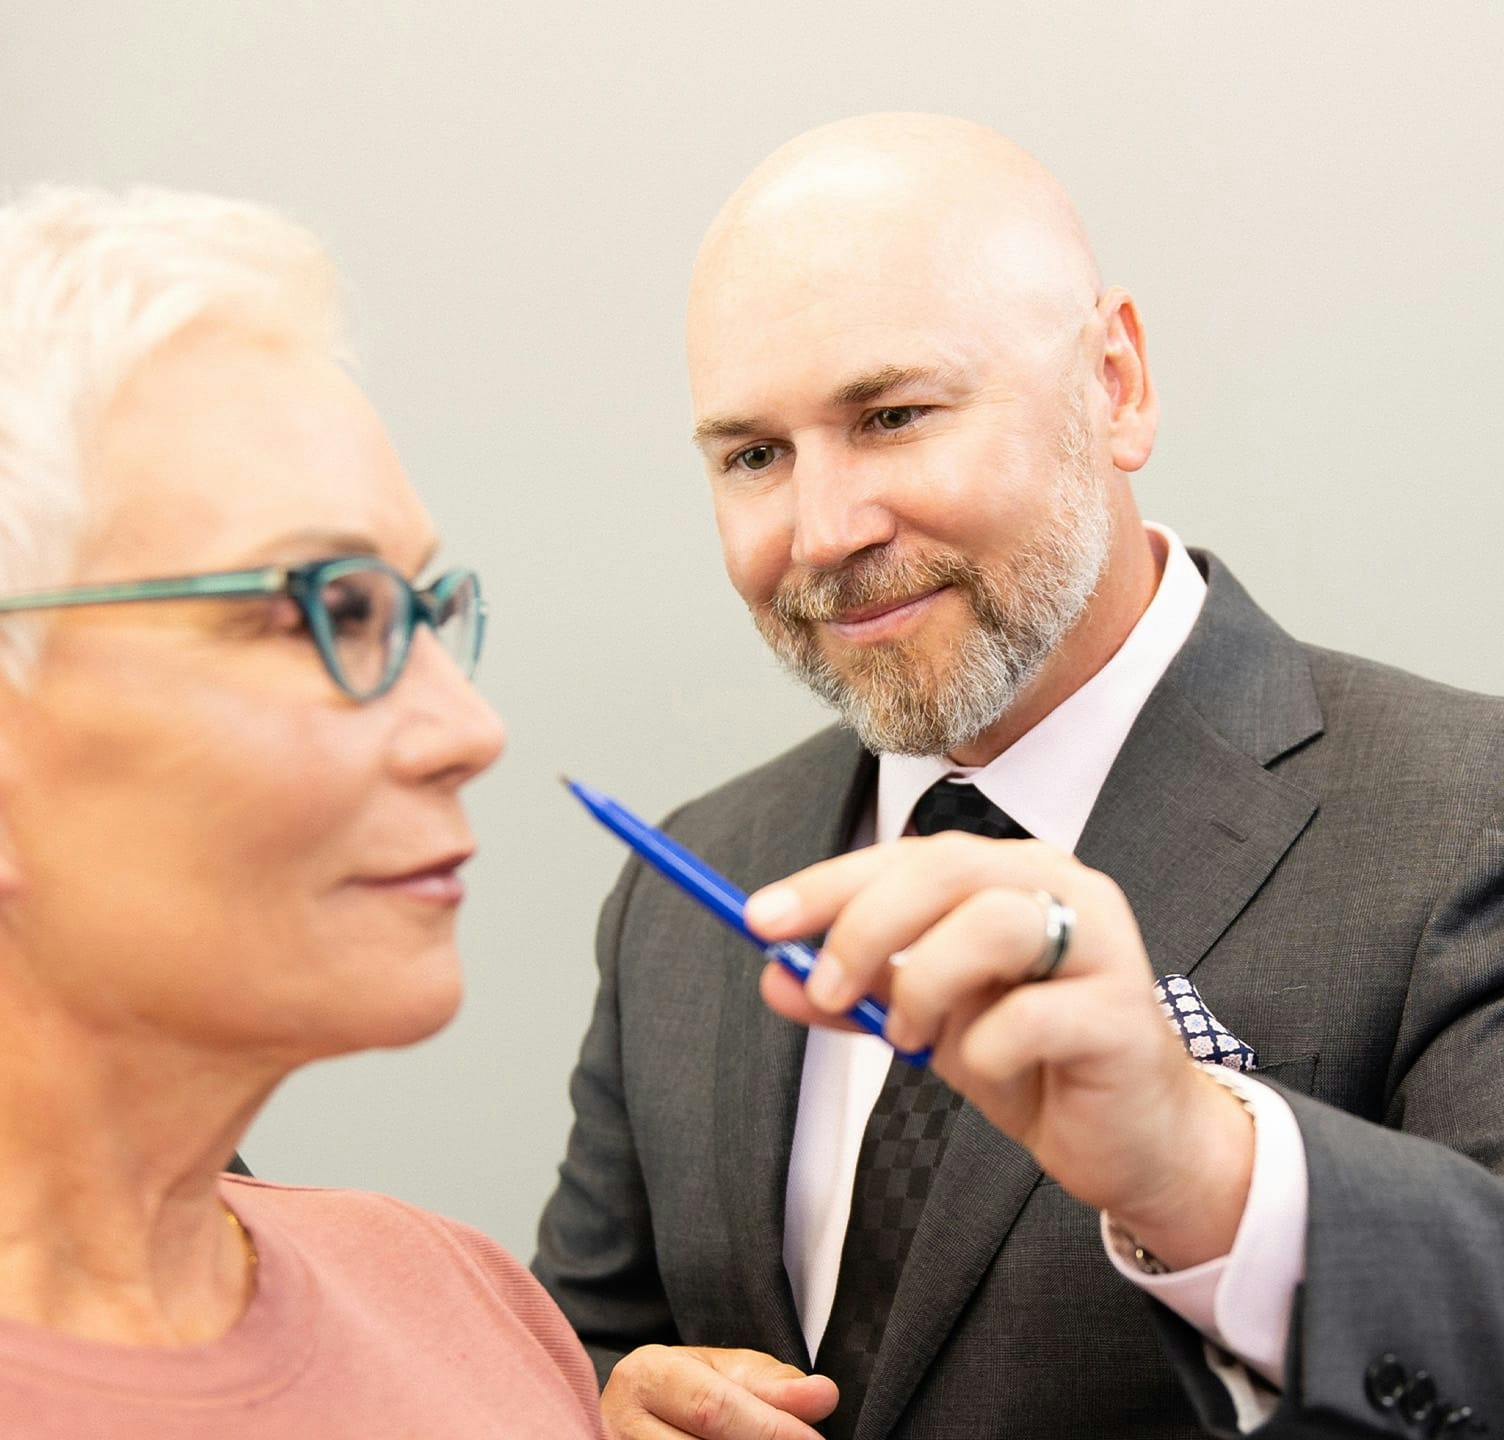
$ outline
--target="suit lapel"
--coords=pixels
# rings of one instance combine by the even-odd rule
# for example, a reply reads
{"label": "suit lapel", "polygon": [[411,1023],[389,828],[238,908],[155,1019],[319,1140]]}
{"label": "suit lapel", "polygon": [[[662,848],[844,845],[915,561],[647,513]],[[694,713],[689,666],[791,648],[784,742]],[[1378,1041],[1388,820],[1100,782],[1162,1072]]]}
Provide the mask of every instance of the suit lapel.
{"label": "suit lapel", "polygon": [[[749,1337],[739,1343],[755,1345],[805,1369],[810,1363],[783,1260],[782,1243],[786,1189],[807,1031],[769,1011],[757,991],[764,960],[743,940],[727,931],[722,935],[720,961],[728,976],[718,1035],[715,1151],[718,1188],[728,1217],[746,1313],[738,1316],[737,1333]],[[848,734],[832,732],[828,745],[817,749],[811,762],[786,779],[786,802],[759,808],[746,837],[747,867],[730,877],[749,891],[844,850],[872,787],[876,764]]]}
{"label": "suit lapel", "polygon": [[[1157,974],[1189,972],[1235,918],[1315,813],[1315,797],[1265,769],[1265,765],[1320,732],[1320,715],[1303,654],[1212,557],[1197,557],[1208,573],[1209,593],[1196,628],[1139,715],[1103,787],[1076,852],[1083,863],[1109,874],[1128,895]],[[1029,1152],[997,1131],[968,1103],[959,1115],[914,1238],[855,1434],[857,1440],[878,1440],[889,1433],[991,1264],[1041,1175]]]}
{"label": "suit lapel", "polygon": [[1317,810],[1316,797],[1265,767],[1321,732],[1321,716],[1303,652],[1254,603],[1212,556],[1201,556],[1210,586],[1202,617],[1132,727],[1097,801],[1076,850],[1080,861],[1113,877],[1130,901],[1157,975],[1191,971],[1251,899]]}
{"label": "suit lapel", "polygon": [[1137,918],[1146,949],[1157,975],[1189,973],[1247,904],[1316,811],[1315,798],[1229,746],[1176,691],[1165,688],[1150,698],[1099,798],[1077,851],[1082,862],[1111,876],[1124,891]]}

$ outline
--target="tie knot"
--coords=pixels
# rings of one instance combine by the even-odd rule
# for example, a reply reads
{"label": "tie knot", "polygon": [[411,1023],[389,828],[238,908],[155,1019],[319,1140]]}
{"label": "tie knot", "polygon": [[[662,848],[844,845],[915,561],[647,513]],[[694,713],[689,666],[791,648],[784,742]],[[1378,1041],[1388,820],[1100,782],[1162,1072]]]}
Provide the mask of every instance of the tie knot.
{"label": "tie knot", "polygon": [[992,802],[973,784],[966,781],[940,780],[921,796],[913,811],[912,822],[916,833],[926,836],[949,830],[959,831],[995,839],[1029,839],[1028,832]]}

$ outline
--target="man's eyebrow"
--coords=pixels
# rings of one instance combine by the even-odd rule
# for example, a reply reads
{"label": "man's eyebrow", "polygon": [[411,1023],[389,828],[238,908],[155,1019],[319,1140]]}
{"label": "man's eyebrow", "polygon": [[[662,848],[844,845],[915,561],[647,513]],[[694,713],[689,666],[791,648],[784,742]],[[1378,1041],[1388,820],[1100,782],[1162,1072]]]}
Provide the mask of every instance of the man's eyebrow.
{"label": "man's eyebrow", "polygon": [[691,438],[695,445],[702,447],[711,442],[735,439],[757,434],[769,428],[766,422],[757,417],[729,415],[709,418],[696,424]]}
{"label": "man's eyebrow", "polygon": [[[888,365],[849,380],[832,392],[830,400],[833,405],[844,407],[870,403],[890,391],[913,385],[935,385],[953,387],[962,376],[960,367],[948,364],[918,366]],[[702,447],[712,442],[740,439],[766,433],[774,427],[762,417],[740,415],[712,416],[696,425],[692,437],[695,444]]]}
{"label": "man's eyebrow", "polygon": [[948,365],[926,366],[904,366],[888,365],[849,380],[832,392],[831,402],[838,406],[850,406],[870,403],[891,391],[914,385],[953,385],[961,373],[956,367]]}

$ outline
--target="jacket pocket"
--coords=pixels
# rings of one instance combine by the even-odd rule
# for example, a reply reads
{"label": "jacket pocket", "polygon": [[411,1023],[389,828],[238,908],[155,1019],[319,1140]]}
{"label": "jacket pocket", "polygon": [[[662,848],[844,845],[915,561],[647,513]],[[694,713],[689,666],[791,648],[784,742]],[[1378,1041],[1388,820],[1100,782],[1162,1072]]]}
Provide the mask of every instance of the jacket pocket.
{"label": "jacket pocket", "polygon": [[1313,1053],[1262,1064],[1249,1072],[1254,1079],[1267,1079],[1287,1088],[1310,1096],[1313,1092],[1315,1074],[1319,1058],[1318,1054]]}

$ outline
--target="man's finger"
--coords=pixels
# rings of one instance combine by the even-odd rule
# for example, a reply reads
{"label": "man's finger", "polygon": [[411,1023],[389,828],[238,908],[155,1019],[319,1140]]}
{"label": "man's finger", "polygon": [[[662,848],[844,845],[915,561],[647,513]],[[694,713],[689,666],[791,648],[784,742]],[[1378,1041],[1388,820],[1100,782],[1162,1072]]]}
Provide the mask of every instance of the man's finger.
{"label": "man's finger", "polygon": [[770,961],[763,971],[760,980],[760,993],[765,1003],[776,1013],[799,1024],[858,1032],[860,1027],[842,1015],[834,1015],[814,1005],[807,995],[803,982],[780,964]]}
{"label": "man's finger", "polygon": [[[978,892],[994,888],[993,877],[1009,858],[999,852],[1028,842],[995,842],[958,834],[935,837],[933,841],[895,847],[890,864],[851,895],[827,927],[821,956],[835,957],[843,986],[822,992],[818,980],[811,987],[813,1001],[831,1010],[846,1010],[863,994],[871,991],[893,954],[907,950],[943,918]],[[1063,870],[1068,860],[1055,856]]]}
{"label": "man's finger", "polygon": [[821,931],[852,895],[891,864],[897,847],[893,845],[873,845],[823,861],[752,893],[745,906],[746,923],[759,935],[768,940],[793,939]]}
{"label": "man's finger", "polygon": [[615,1440],[675,1440],[682,1436],[698,1440],[819,1440],[817,1435],[794,1410],[818,1419],[834,1408],[833,1383],[821,1377],[809,1377],[761,1352],[654,1346],[632,1353],[613,1371],[602,1406],[608,1433]]}
{"label": "man's finger", "polygon": [[888,1038],[901,1049],[917,1050],[934,1044],[947,1017],[971,994],[1015,985],[1026,979],[1045,942],[1045,913],[1036,893],[995,886],[971,895],[904,950],[904,965],[894,973],[890,992]]}
{"label": "man's finger", "polygon": [[803,1420],[813,1422],[823,1419],[835,1409],[839,1396],[838,1388],[828,1377],[808,1374],[763,1352],[743,1349],[712,1349],[698,1351],[718,1372],[766,1402]]}
{"label": "man's finger", "polygon": [[[892,954],[908,948],[933,925],[977,891],[996,888],[1046,892],[1071,905],[1079,892],[1094,891],[1092,875],[1066,854],[1034,841],[996,841],[958,834],[947,834],[870,849],[807,868],[753,897],[759,902],[748,915],[760,917],[769,911],[780,916],[777,934],[827,930],[820,960],[807,988],[814,1004],[831,1015],[849,1009],[861,995],[881,988],[879,980]],[[1078,930],[1095,929],[1101,917],[1087,914]]]}
{"label": "man's finger", "polygon": [[684,1387],[662,1397],[655,1414],[660,1419],[697,1440],[819,1440],[818,1434],[805,1422],[757,1396],[743,1386],[716,1373],[711,1367],[702,1366],[698,1375],[690,1379]]}
{"label": "man's finger", "polygon": [[795,938],[826,930],[855,894],[882,876],[887,878],[895,867],[916,867],[934,882],[953,887],[958,875],[974,888],[983,885],[1010,885],[1026,889],[1050,888],[1080,867],[1067,855],[1038,841],[998,841],[952,832],[925,838],[909,837],[893,843],[871,846],[817,863],[754,892],[746,904],[746,920],[759,936],[772,940]]}
{"label": "man's finger", "polygon": [[[959,1042],[959,1056],[968,1071],[990,1084],[1003,1085],[1039,1065],[1068,1066],[1115,1056],[1120,1052],[1124,1026],[1122,1005],[1114,1002],[1109,988],[1097,977],[1081,977],[1014,989],[980,1014]],[[1167,1029],[1161,1022],[1154,1036]]]}

